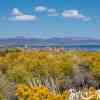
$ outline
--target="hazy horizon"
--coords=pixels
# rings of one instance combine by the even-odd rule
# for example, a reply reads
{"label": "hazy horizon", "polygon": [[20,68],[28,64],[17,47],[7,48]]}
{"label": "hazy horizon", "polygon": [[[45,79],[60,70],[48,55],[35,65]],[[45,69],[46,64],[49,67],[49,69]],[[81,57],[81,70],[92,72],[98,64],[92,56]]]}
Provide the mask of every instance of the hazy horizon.
{"label": "hazy horizon", "polygon": [[35,36],[26,36],[22,35],[24,36],[20,35],[22,36],[19,35],[17,36],[5,36],[1,37],[0,35],[0,39],[4,39],[17,38],[27,38],[40,39],[45,39],[58,38],[73,38],[73,39],[77,38],[78,40],[78,38],[81,39],[100,39],[100,37],[88,36],[69,36],[71,35],[67,36],[51,36],[47,37]]}

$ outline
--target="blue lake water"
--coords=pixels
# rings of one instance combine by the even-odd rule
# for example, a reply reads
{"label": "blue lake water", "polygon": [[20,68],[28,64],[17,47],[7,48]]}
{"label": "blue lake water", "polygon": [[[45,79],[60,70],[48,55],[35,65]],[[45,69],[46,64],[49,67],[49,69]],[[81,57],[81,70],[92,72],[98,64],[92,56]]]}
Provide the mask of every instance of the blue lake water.
{"label": "blue lake water", "polygon": [[67,45],[63,46],[57,45],[59,46],[55,45],[53,46],[32,46],[32,48],[42,48],[49,47],[54,48],[52,47],[60,48],[64,48],[66,50],[77,50],[90,51],[100,51],[100,45]]}
{"label": "blue lake water", "polygon": [[64,46],[65,50],[70,50],[74,49],[77,50],[90,51],[100,51],[100,45],[77,45],[79,46],[76,45],[74,46]]}
{"label": "blue lake water", "polygon": [[[27,48],[38,48],[36,49],[40,48],[44,48],[42,49],[50,47],[52,48],[56,48],[54,47],[59,48],[64,48],[66,50],[77,50],[90,51],[100,51],[100,45],[28,45]],[[19,47],[24,48],[25,46],[26,45],[22,45],[18,44],[19,45],[12,45],[8,47]]]}

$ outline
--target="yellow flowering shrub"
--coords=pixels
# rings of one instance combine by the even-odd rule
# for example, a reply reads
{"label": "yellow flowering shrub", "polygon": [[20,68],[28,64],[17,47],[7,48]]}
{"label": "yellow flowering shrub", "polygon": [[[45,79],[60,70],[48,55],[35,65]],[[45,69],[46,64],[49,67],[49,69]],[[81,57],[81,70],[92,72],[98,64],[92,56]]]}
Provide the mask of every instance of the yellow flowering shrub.
{"label": "yellow flowering shrub", "polygon": [[[24,84],[20,85],[17,85],[16,90],[16,95],[18,98],[18,100],[68,100],[68,99],[70,95],[68,92],[69,91],[64,91],[64,93],[62,93],[63,89],[64,89],[68,86],[69,88],[71,85],[75,85],[74,83],[77,83],[76,85],[78,87],[75,87],[76,89],[79,88],[80,82],[86,82],[83,87],[90,84],[96,87],[100,82],[100,52],[96,52],[76,51],[68,51],[62,52],[56,53],[58,52],[40,51],[29,51],[31,52],[24,51],[16,52],[16,50],[13,50],[11,49],[6,52],[0,53],[0,100],[4,100],[3,97],[6,98],[10,97],[8,91],[10,91],[12,96],[11,97],[14,95],[13,92],[15,89],[15,84],[24,83]],[[91,88],[83,91],[79,90],[84,93],[82,93],[84,98],[87,98],[92,96],[94,97],[90,100],[96,100],[93,98],[96,98],[96,90],[92,88]],[[34,85],[34,86],[42,84],[44,84],[50,88],[48,89],[49,88],[43,86],[37,87],[30,87],[26,85],[23,85],[25,84],[29,84],[30,86]],[[60,91],[62,94],[51,91],[49,90],[53,90]],[[14,83],[14,85],[10,85],[12,84],[13,81]],[[99,92],[98,95],[99,99],[100,98],[99,96]],[[80,76],[81,77],[83,78],[81,80]],[[78,84],[77,82],[79,82],[79,84]],[[77,77],[78,77],[80,78],[76,78]],[[1,85],[3,84],[4,86]],[[86,75],[85,73],[86,71]]]}
{"label": "yellow flowering shrub", "polygon": [[17,96],[19,100],[69,100],[67,99],[68,97],[68,92],[66,91],[61,95],[62,94],[58,94],[55,92],[48,91],[50,90],[46,87],[44,86],[35,87],[37,86],[33,87],[29,87],[26,85],[17,85],[16,90],[16,96]]}
{"label": "yellow flowering shrub", "polygon": [[[22,85],[17,85],[16,90],[16,95],[18,98],[18,100],[69,100],[70,95],[71,96],[69,92],[66,90],[61,94],[54,91],[50,91],[47,87],[43,86],[38,86],[30,87],[26,85],[20,84]],[[88,88],[90,89],[84,88],[84,90],[81,90],[82,95],[80,95],[81,97],[76,100],[81,100],[79,99],[84,100],[100,100],[100,99],[97,99],[96,89],[92,87]],[[76,93],[76,98],[77,96],[77,91]]]}

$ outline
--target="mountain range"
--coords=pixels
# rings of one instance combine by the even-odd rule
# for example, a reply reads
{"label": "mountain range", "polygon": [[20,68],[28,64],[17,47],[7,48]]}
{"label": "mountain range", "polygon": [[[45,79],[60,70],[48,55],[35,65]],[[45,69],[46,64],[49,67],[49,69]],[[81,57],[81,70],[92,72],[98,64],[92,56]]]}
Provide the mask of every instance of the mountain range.
{"label": "mountain range", "polygon": [[100,45],[100,39],[90,38],[75,37],[55,37],[46,39],[38,38],[30,38],[20,37],[16,37],[14,38],[4,38],[0,39],[0,44],[1,48],[3,46],[7,47],[5,46],[15,46],[15,47],[19,46],[23,46],[27,44],[27,45],[38,46],[53,46],[51,45],[55,46],[59,46],[72,45]]}

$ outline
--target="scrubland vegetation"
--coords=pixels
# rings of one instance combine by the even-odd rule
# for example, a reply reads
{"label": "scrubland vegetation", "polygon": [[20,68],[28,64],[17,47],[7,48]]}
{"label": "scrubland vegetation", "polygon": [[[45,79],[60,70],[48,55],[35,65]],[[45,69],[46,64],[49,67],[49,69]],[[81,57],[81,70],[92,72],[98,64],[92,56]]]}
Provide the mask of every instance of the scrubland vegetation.
{"label": "scrubland vegetation", "polygon": [[[3,52],[0,53],[0,100],[69,100],[70,94],[69,90],[72,88],[76,89],[77,92],[82,91],[84,97],[88,98],[89,99],[78,99],[80,100],[100,100],[100,98],[98,99],[98,96],[96,90],[100,88],[100,52],[95,52],[75,51],[71,51],[59,52],[37,51],[32,51],[28,52],[28,51],[13,50],[9,51],[10,50]],[[87,97],[89,97],[92,96],[90,99]],[[88,93],[88,94],[84,94],[86,93]]]}

